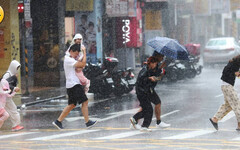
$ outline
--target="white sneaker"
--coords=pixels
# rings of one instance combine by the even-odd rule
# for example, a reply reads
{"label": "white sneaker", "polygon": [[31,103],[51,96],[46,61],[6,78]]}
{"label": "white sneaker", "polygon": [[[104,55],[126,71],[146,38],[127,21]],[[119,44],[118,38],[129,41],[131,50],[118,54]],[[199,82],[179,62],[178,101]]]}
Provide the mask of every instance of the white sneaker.
{"label": "white sneaker", "polygon": [[132,117],[131,116],[130,121],[131,123],[134,128],[137,129],[136,127],[137,123],[135,119]]}
{"label": "white sneaker", "polygon": [[135,129],[131,123],[130,125],[130,129]]}
{"label": "white sneaker", "polygon": [[146,127],[141,127],[140,131],[143,132],[152,132],[152,129],[150,129]]}
{"label": "white sneaker", "polygon": [[171,124],[164,123],[162,120],[160,124],[156,124],[156,127],[159,128],[166,128],[171,126]]}
{"label": "white sneaker", "polygon": [[171,124],[168,124],[162,121],[160,124],[156,124],[156,127],[159,128],[166,128],[171,126]]}
{"label": "white sneaker", "polygon": [[141,125],[137,124],[134,126],[136,127],[135,129],[131,123],[130,125],[130,129],[134,129],[139,130],[141,129]]}

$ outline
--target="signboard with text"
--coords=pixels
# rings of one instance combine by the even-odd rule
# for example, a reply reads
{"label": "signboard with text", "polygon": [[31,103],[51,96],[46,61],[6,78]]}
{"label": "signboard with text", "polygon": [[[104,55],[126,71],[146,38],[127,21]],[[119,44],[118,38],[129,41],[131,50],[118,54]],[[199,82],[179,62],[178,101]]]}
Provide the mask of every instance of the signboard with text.
{"label": "signboard with text", "polygon": [[140,31],[141,32],[139,25],[139,22],[136,17],[126,17],[122,18],[117,18],[116,23],[116,34],[117,48],[122,48],[124,47],[133,48],[141,46],[141,42],[138,42],[142,39]]}

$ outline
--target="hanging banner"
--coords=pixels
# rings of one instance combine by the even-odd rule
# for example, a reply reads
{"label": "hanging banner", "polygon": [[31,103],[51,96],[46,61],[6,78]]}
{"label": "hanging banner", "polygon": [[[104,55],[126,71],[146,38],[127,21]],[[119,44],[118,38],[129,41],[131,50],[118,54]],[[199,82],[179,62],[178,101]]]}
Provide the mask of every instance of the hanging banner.
{"label": "hanging banner", "polygon": [[116,34],[117,44],[117,48],[124,48],[122,47],[130,48],[134,48],[139,47],[138,43],[141,39],[142,38],[140,33],[138,35],[138,32],[142,30],[139,30],[138,31],[139,26],[139,22],[138,22],[136,17],[128,17],[124,18],[117,18],[116,21]]}

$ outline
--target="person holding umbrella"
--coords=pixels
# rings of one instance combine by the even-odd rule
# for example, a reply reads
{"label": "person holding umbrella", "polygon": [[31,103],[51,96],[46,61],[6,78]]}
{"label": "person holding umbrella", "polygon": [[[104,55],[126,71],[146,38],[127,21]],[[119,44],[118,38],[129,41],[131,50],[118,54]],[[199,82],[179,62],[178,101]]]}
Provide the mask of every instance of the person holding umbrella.
{"label": "person holding umbrella", "polygon": [[[162,69],[166,66],[166,62],[164,61],[160,66],[160,62],[162,62],[164,55],[161,54],[155,51],[154,52],[151,57],[155,57],[157,60],[157,66],[153,69],[149,70],[150,75],[153,77],[150,85],[151,89],[151,94],[149,94],[149,98],[151,102],[155,105],[155,109],[156,125],[157,128],[165,128],[170,127],[170,124],[164,123],[166,122],[161,121],[161,100],[160,98],[154,89],[156,86],[158,81],[162,79],[162,78],[165,74],[164,70],[162,73]],[[139,124],[135,124],[135,126],[134,126],[131,124],[130,128],[141,129],[141,126]],[[147,67],[147,63],[146,63],[142,66]],[[142,108],[141,108],[137,111],[140,112],[142,111]],[[137,120],[136,122],[138,122]]]}
{"label": "person holding umbrella", "polygon": [[[142,131],[152,132],[151,131],[151,129],[149,129],[150,124],[151,124],[153,113],[153,109],[151,103],[153,97],[151,95],[153,92],[152,86],[152,82],[154,82],[155,81],[154,76],[151,76],[151,72],[157,65],[158,61],[159,60],[155,57],[152,56],[148,58],[147,63],[141,70],[138,75],[136,83],[136,91],[137,97],[140,103],[141,108],[142,109],[138,112],[132,117],[130,119],[132,125],[135,129],[139,129]],[[138,120],[142,118],[145,118],[140,129],[138,126]]]}
{"label": "person holding umbrella", "polygon": [[[152,83],[152,89],[153,89],[156,87],[157,83],[157,81],[161,80],[161,79],[165,73],[164,71],[162,74],[162,69],[167,66],[168,61],[172,59],[185,60],[189,60],[188,56],[188,52],[185,48],[185,47],[180,44],[179,43],[177,40],[165,37],[156,37],[152,39],[150,39],[147,43],[148,45],[154,49],[154,51],[152,55],[153,56],[157,58],[159,64],[163,59],[165,55],[167,58],[161,65],[157,65],[157,67],[151,71],[151,76],[155,77],[154,78],[154,80]],[[152,98],[151,99],[155,106],[156,125],[157,128],[163,128],[168,127],[171,125],[161,121],[161,101],[154,89],[152,94],[151,93]]]}
{"label": "person holding umbrella", "polygon": [[158,62],[157,67],[155,68],[151,71],[151,75],[154,76],[154,82],[152,82],[152,86],[153,91],[151,95],[153,97],[151,102],[154,104],[155,104],[155,109],[156,123],[156,127],[159,128],[163,128],[170,127],[171,125],[166,123],[162,121],[161,120],[161,100],[160,98],[154,89],[156,86],[158,81],[162,79],[162,78],[165,74],[165,70],[163,71],[162,71],[165,66],[166,68],[166,61],[165,61],[160,65],[164,57],[165,56],[155,51],[154,52],[152,55],[153,57],[157,58]]}
{"label": "person holding umbrella", "polygon": [[238,93],[234,90],[235,78],[237,77],[235,76],[240,77],[240,71],[239,73],[240,65],[240,55],[238,55],[230,60],[226,66],[224,67],[221,78],[222,82],[221,88],[224,95],[224,99],[225,103],[221,105],[215,115],[211,118],[210,117],[210,121],[216,130],[218,130],[218,121],[222,119],[225,115],[226,116],[232,109],[235,114],[238,122],[237,129],[235,130],[240,131],[240,102],[238,97]]}

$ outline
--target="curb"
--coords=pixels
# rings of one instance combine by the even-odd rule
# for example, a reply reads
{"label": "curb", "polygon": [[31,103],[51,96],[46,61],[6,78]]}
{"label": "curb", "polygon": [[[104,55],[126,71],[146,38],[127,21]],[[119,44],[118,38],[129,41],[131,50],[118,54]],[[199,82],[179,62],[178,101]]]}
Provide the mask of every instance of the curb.
{"label": "curb", "polygon": [[60,96],[49,98],[41,100],[34,101],[34,102],[25,103],[19,106],[17,106],[17,109],[23,109],[28,106],[30,106],[41,103],[53,100],[57,99],[64,98],[67,96],[65,95],[60,95]]}

